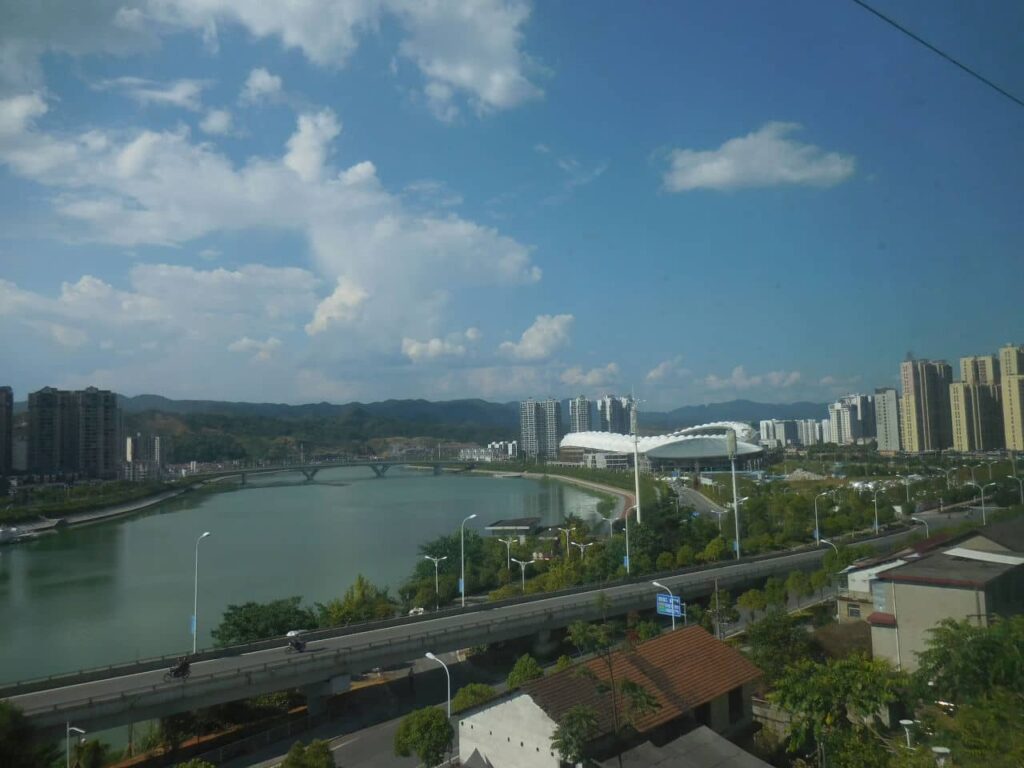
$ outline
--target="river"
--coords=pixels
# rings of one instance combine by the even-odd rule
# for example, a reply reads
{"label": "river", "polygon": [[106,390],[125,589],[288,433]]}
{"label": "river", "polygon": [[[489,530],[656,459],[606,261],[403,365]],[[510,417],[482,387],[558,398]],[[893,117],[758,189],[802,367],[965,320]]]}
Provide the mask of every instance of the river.
{"label": "river", "polygon": [[480,516],[468,525],[480,528],[500,518],[539,516],[546,525],[559,522],[567,512],[594,519],[600,498],[564,482],[476,475],[441,475],[394,467],[380,480],[367,468],[322,469],[311,483],[296,475],[249,476],[247,485],[238,489],[194,492],[128,517],[86,527],[65,529],[30,542],[0,548],[0,683],[189,650],[196,538],[206,530],[212,534],[199,545],[199,647],[211,646],[210,632],[228,605],[299,595],[308,603],[340,597],[358,574],[394,590],[412,572],[421,543],[456,529],[471,512]]}

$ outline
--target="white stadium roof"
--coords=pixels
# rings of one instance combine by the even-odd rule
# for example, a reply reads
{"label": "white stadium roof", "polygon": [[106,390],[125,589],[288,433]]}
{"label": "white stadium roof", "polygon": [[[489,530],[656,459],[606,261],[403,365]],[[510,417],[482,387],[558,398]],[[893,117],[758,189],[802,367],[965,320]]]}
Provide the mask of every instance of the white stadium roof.
{"label": "white stadium roof", "polygon": [[[756,443],[755,432],[749,425],[737,422],[716,422],[687,428],[664,435],[639,437],[637,443],[637,450],[653,459],[694,459],[727,457],[727,434],[729,430],[735,431],[737,438],[737,456],[747,456],[761,453],[762,449]],[[559,444],[564,448],[580,448],[618,453],[633,453],[634,439],[632,435],[606,432],[577,432],[567,434]]]}

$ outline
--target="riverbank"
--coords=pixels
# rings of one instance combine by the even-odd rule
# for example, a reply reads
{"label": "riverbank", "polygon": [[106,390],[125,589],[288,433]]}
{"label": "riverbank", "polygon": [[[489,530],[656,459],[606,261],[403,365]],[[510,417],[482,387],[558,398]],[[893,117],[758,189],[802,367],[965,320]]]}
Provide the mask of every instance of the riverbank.
{"label": "riverbank", "polygon": [[[498,478],[512,480],[518,478],[522,478],[538,480],[553,479],[582,488],[611,496],[615,499],[614,518],[622,519],[624,512],[632,507],[636,503],[634,494],[622,488],[554,473],[539,473],[526,471],[518,472],[511,472],[507,470],[493,470],[474,468],[471,473],[488,475]],[[410,468],[420,468],[410,464]]]}
{"label": "riverbank", "polygon": [[80,526],[105,521],[110,519],[135,513],[177,497],[193,489],[194,485],[183,487],[166,491],[131,502],[113,505],[86,512],[73,513],[54,519],[47,518],[36,522],[23,522],[16,527],[20,533],[42,533],[52,531],[59,527]]}

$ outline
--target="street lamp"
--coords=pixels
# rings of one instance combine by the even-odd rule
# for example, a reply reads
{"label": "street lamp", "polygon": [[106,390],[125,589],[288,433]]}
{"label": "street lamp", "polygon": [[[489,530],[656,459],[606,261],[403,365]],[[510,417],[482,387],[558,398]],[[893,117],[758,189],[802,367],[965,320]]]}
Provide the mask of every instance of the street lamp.
{"label": "street lamp", "polygon": [[609,541],[613,535],[613,531],[614,519],[612,516],[604,517],[606,516],[600,516],[603,522],[607,522],[609,525]]}
{"label": "street lamp", "polygon": [[507,539],[498,539],[501,543],[505,544],[507,552],[507,570],[510,570],[510,551],[511,547],[517,540],[511,537]]}
{"label": "street lamp", "polygon": [[86,734],[86,731],[80,728],[72,726],[67,721],[66,726],[66,767],[70,768],[70,738],[72,733],[75,733],[82,737]]}
{"label": "street lamp", "polygon": [[435,567],[435,611],[439,610],[439,562],[446,560],[448,556],[435,557],[428,555],[424,555],[425,559],[432,561]]}
{"label": "street lamp", "polygon": [[816,544],[820,545],[821,538],[820,535],[820,530],[818,508],[818,499],[824,496],[828,496],[834,493],[834,490],[827,490],[829,491],[824,491],[816,495],[814,499],[815,535]]}
{"label": "street lamp", "polygon": [[820,541],[820,543],[828,544],[830,546],[835,550],[837,557],[839,554],[839,550],[837,546],[831,541],[827,539],[823,538]]}
{"label": "street lamp", "polygon": [[581,560],[585,559],[585,551],[587,547],[592,546],[595,542],[590,542],[584,543],[572,541],[571,544],[573,546],[579,547],[581,554]]}
{"label": "street lamp", "polygon": [[1013,475],[1009,475],[1007,479],[1012,479],[1019,483],[1020,489],[1020,503],[1024,506],[1024,479]]}
{"label": "street lamp", "polygon": [[873,489],[874,511],[874,529],[875,535],[878,535],[879,529],[878,497],[878,494],[884,489],[878,488],[880,489]]}
{"label": "street lamp", "polygon": [[558,527],[559,531],[565,534],[566,543],[565,548],[566,557],[568,560],[570,553],[570,536],[572,529],[570,528]]}
{"label": "street lamp", "polygon": [[913,483],[910,479],[911,475],[909,473],[905,476],[900,476],[905,486],[906,492],[906,502],[909,504],[911,500],[910,497],[910,485]]}
{"label": "street lamp", "polygon": [[993,487],[997,487],[997,483],[993,482],[982,485],[972,481],[964,484],[967,485],[971,485],[979,488],[981,495],[983,521],[983,525],[987,525],[987,518],[985,500],[985,489],[991,486]]}
{"label": "street lamp", "polygon": [[192,628],[193,643],[192,652],[195,656],[197,649],[198,591],[198,569],[199,543],[212,533],[208,531],[203,533],[197,538],[195,548],[195,569],[194,592],[194,609],[192,617]]}
{"label": "street lamp", "polygon": [[736,469],[736,464],[737,438],[735,430],[729,429],[726,434],[726,446],[731,465],[731,473],[733,497],[734,522],[735,526],[735,543],[734,547],[736,559],[740,559],[741,555],[739,515],[739,502],[737,490]]}
{"label": "street lamp", "polygon": [[971,482],[976,483],[976,479],[974,471],[976,467],[974,465],[970,465],[962,464],[961,468],[969,469],[971,476]]}
{"label": "street lamp", "polygon": [[989,461],[982,462],[988,466],[989,474],[989,480],[993,480],[993,465],[999,462],[996,460],[989,460]]}
{"label": "street lamp", "polygon": [[625,563],[627,575],[630,575],[631,571],[629,539],[629,514],[631,510],[635,508],[636,504],[626,509],[623,516],[624,518],[625,540],[626,546]]}
{"label": "street lamp", "polygon": [[437,662],[444,668],[447,680],[447,717],[451,719],[451,681],[449,669],[445,663],[433,653],[429,651],[425,653],[425,657],[430,660]]}
{"label": "street lamp", "polygon": [[460,549],[461,571],[460,585],[461,599],[461,606],[465,607],[465,595],[466,591],[465,574],[464,532],[466,522],[477,517],[477,513],[473,513],[465,518],[460,525]]}
{"label": "street lamp", "polygon": [[513,558],[512,557],[512,561],[517,563],[521,567],[522,590],[525,594],[525,570],[526,566],[535,562],[535,560],[523,561]]}
{"label": "street lamp", "polygon": [[935,756],[936,763],[939,768],[944,768],[946,765],[949,759],[951,751],[950,748],[942,746],[932,746],[932,751]]}
{"label": "street lamp", "polygon": [[930,537],[930,529],[928,523],[924,520],[915,516],[911,516],[910,519],[914,522],[920,523],[925,526],[926,534],[926,538]]}
{"label": "street lamp", "polygon": [[[657,581],[651,581],[652,585],[660,589],[664,589],[670,596],[670,603],[674,602],[671,598],[675,598],[673,592],[666,586]],[[671,627],[673,632],[675,629],[675,620],[674,605],[670,605]]]}
{"label": "street lamp", "polygon": [[914,721],[909,719],[900,719],[899,724],[904,728],[906,736],[906,744],[908,749],[912,749],[911,735],[910,728],[914,725]]}
{"label": "street lamp", "polygon": [[[727,506],[731,506],[734,511],[734,520],[738,519],[738,506],[747,501],[750,497],[742,497],[731,503],[727,503]],[[739,547],[740,547],[738,535],[738,528],[737,530],[737,537],[734,543],[734,547],[737,559],[740,557]],[[719,516],[720,529],[721,531],[721,519],[722,515]]]}

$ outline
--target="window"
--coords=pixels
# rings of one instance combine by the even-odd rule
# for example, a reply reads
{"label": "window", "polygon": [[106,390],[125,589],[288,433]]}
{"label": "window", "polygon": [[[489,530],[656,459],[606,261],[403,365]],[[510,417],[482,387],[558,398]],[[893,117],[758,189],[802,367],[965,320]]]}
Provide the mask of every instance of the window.
{"label": "window", "polygon": [[732,724],[737,722],[744,717],[744,708],[743,691],[742,686],[738,686],[730,691],[728,695],[729,717],[729,722]]}
{"label": "window", "polygon": [[855,603],[849,603],[847,606],[847,613],[848,617],[853,618],[861,618],[861,612],[860,605]]}

